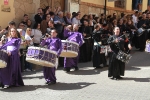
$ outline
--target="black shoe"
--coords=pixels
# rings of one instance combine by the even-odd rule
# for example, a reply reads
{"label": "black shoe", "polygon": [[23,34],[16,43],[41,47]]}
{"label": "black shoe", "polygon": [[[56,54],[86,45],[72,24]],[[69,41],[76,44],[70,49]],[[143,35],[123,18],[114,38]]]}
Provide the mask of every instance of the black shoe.
{"label": "black shoe", "polygon": [[145,50],[143,49],[139,49],[139,51],[143,52]]}
{"label": "black shoe", "polygon": [[0,87],[3,87],[3,85],[4,84],[0,83]]}
{"label": "black shoe", "polygon": [[119,79],[124,79],[120,76],[116,77]]}
{"label": "black shoe", "polygon": [[77,67],[75,67],[75,71],[78,71],[80,69]]}
{"label": "black shoe", "polygon": [[109,79],[114,79],[114,77],[113,77]]}
{"label": "black shoe", "polygon": [[113,76],[111,79],[116,80],[120,80],[118,78]]}
{"label": "black shoe", "polygon": [[114,78],[114,80],[120,80],[118,78]]}
{"label": "black shoe", "polygon": [[48,84],[50,82],[46,81],[45,84]]}
{"label": "black shoe", "polygon": [[56,82],[48,82],[48,85],[52,85],[57,83]]}
{"label": "black shoe", "polygon": [[108,67],[108,65],[106,64],[104,64],[104,67]]}
{"label": "black shoe", "polygon": [[63,69],[65,70],[63,71],[70,72],[70,68],[68,67],[67,67]]}
{"label": "black shoe", "polygon": [[104,68],[100,66],[96,66],[98,67],[95,67],[95,69],[99,69]]}

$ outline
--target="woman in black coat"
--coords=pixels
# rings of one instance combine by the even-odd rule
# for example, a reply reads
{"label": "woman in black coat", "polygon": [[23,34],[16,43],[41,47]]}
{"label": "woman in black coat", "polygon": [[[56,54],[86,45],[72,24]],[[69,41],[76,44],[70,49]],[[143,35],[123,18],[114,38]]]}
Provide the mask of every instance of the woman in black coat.
{"label": "woman in black coat", "polygon": [[[115,27],[114,30],[114,35],[110,36],[108,40],[108,42],[110,45],[112,51],[112,55],[111,55],[109,67],[108,72],[108,77],[112,77],[112,78],[117,80],[123,78],[120,76],[124,76],[125,68],[125,63],[117,59],[116,57],[119,51],[120,50],[124,52],[125,52],[125,48],[124,46],[125,40],[125,36],[123,35],[120,36],[120,31],[119,27]],[[131,51],[131,47],[132,48],[130,44],[128,44],[128,47]]]}

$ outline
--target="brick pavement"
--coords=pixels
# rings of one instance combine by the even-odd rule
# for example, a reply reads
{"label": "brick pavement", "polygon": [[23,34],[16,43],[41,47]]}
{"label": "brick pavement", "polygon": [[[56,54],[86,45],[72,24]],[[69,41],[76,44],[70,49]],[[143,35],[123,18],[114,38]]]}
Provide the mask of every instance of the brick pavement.
{"label": "brick pavement", "polygon": [[74,72],[66,73],[61,69],[63,68],[59,68],[56,73],[57,77],[57,82],[59,82],[55,85],[48,86],[44,84],[45,81],[43,77],[42,71],[30,72],[24,72],[23,74],[24,82],[26,86],[7,89],[6,90],[2,89],[0,89],[0,100],[150,100],[150,54],[149,54],[142,52],[133,51],[132,55],[133,55],[132,59],[131,59],[129,64],[126,65],[126,70],[125,75],[123,80],[117,80],[119,81],[112,80],[107,77],[108,72],[106,68],[95,70],[97,69],[93,69],[92,64],[91,62],[87,63],[81,63],[79,64],[80,70]]}

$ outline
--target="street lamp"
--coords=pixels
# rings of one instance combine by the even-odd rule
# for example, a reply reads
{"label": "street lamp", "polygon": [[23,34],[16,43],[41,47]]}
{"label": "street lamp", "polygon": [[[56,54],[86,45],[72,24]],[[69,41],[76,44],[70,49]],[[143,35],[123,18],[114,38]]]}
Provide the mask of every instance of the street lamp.
{"label": "street lamp", "polygon": [[107,4],[107,0],[105,0],[104,11],[105,16],[106,16],[106,12],[107,8],[106,9]]}

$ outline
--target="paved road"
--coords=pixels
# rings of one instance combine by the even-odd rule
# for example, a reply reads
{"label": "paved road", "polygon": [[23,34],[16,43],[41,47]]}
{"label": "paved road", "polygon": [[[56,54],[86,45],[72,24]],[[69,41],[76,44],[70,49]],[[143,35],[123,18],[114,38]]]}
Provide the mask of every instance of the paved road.
{"label": "paved road", "polygon": [[132,59],[131,59],[129,64],[126,65],[126,70],[125,75],[123,80],[116,81],[114,80],[109,79],[107,76],[108,73],[107,68],[99,69],[97,70],[92,67],[92,63],[91,62],[87,63],[81,63],[79,64],[80,70],[75,72],[73,71],[69,73],[65,73],[62,69],[63,68],[59,68],[56,73],[57,77],[57,81],[58,83],[54,85],[48,86],[44,84],[45,81],[43,77],[42,71],[30,72],[24,72],[23,74],[24,82],[27,86],[7,89],[6,90],[2,89],[0,91],[0,100],[150,100],[150,54],[142,52],[134,51],[132,51]]}

